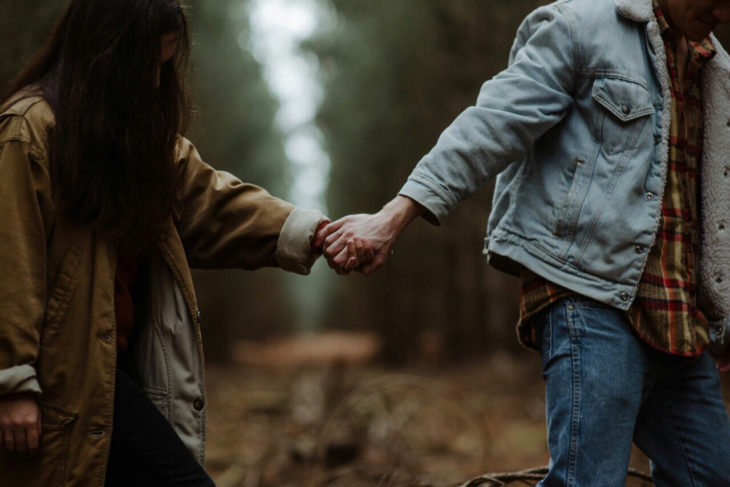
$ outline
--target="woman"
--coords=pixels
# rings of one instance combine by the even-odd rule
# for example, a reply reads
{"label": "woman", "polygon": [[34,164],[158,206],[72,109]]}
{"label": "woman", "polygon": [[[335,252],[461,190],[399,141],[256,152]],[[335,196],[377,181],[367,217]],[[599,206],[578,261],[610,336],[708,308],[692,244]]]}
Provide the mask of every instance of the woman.
{"label": "woman", "polygon": [[199,318],[189,266],[209,268],[278,266],[306,274],[322,246],[318,230],[326,219],[318,212],[299,209],[204,163],[191,143],[179,135],[185,133],[189,111],[183,84],[189,42],[187,22],[178,0],[72,0],[46,46],[19,78],[0,106],[0,310],[0,486],[213,485],[203,468],[206,405]]}

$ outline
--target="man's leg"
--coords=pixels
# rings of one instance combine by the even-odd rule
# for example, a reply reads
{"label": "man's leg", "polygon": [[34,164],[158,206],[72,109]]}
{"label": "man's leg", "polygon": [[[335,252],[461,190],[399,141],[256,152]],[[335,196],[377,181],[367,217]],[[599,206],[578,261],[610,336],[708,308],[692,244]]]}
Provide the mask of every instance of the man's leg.
{"label": "man's leg", "polygon": [[713,360],[706,354],[697,361],[691,363],[679,358],[663,357],[661,374],[638,417],[634,441],[652,460],[652,474],[657,487],[681,486],[702,487],[725,487],[730,485],[730,420],[722,398],[719,378]]}
{"label": "man's leg", "polygon": [[117,373],[116,384],[114,422],[109,462],[107,468],[106,487],[170,487],[174,486],[197,487],[214,487],[213,482],[186,447],[164,417],[139,387],[120,367]]}
{"label": "man's leg", "polygon": [[647,348],[633,332],[624,312],[585,298],[577,297],[564,299],[555,303],[536,317],[536,324],[540,330],[544,380],[546,384],[546,401],[549,449],[551,457],[549,473],[539,485],[547,487],[577,486],[582,487],[621,486],[625,484],[636,418],[651,385],[650,368],[646,352]]}

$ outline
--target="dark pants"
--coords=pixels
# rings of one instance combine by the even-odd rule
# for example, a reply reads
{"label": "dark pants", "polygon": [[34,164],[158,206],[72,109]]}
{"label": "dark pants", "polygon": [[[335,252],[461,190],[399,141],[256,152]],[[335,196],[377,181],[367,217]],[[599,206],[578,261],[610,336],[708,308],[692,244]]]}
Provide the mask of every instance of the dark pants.
{"label": "dark pants", "polygon": [[114,410],[114,421],[111,447],[106,477],[106,487],[163,487],[170,486],[201,487],[215,487],[211,479],[189,451],[163,416],[140,388],[120,366],[117,371]]}

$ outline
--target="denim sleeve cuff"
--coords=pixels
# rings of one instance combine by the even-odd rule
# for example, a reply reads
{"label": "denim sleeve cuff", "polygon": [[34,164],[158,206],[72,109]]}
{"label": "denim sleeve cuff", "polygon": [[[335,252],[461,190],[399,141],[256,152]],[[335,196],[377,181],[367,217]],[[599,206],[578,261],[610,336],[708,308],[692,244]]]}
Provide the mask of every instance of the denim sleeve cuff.
{"label": "denim sleeve cuff", "polygon": [[437,188],[412,175],[401,189],[398,194],[409,198],[415,201],[424,207],[427,211],[423,216],[425,220],[434,225],[441,225],[443,219],[452,211],[453,206],[441,193]]}
{"label": "denim sleeve cuff", "polygon": [[311,242],[318,226],[328,220],[320,211],[295,208],[285,222],[280,234],[276,250],[276,261],[282,269],[302,275],[309,274],[312,266],[318,257],[316,253],[312,251]]}
{"label": "denim sleeve cuff", "polygon": [[35,368],[29,365],[21,365],[12,367],[8,369],[0,370],[0,397],[13,394],[26,393],[40,395],[41,389],[38,382]]}

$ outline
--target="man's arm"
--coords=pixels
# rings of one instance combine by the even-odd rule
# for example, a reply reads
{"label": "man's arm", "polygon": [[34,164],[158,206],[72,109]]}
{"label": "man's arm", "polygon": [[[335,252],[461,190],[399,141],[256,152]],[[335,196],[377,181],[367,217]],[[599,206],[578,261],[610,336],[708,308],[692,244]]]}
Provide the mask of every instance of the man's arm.
{"label": "man's arm", "polygon": [[345,274],[355,269],[366,275],[370,275],[383,265],[392,252],[395,241],[402,231],[417,217],[423,214],[425,210],[420,204],[407,197],[398,195],[377,213],[371,215],[367,214],[351,215],[334,222],[324,229],[323,236],[328,235],[324,242],[324,253],[331,267],[341,274]]}
{"label": "man's arm", "polygon": [[[331,266],[341,274],[356,268],[369,275],[385,262],[398,235],[418,214],[437,224],[462,201],[489,181],[509,164],[523,158],[538,138],[563,119],[573,100],[572,94],[576,68],[574,19],[559,5],[551,5],[536,10],[525,19],[518,32],[507,69],[483,85],[476,105],[468,108],[443,132],[434,148],[420,161],[395,199],[375,215],[357,215],[345,218],[329,226],[326,231],[325,254]],[[372,262],[362,259],[369,253],[373,254]]]}

